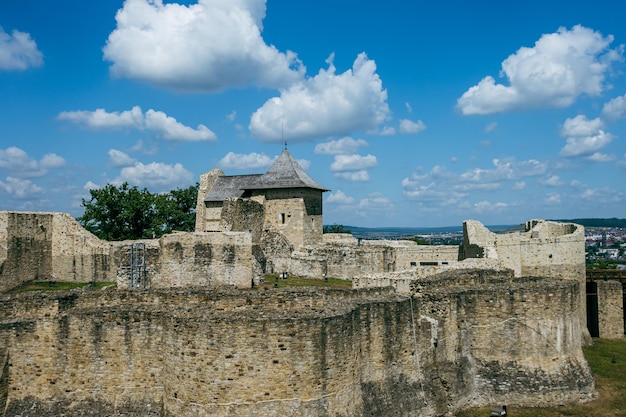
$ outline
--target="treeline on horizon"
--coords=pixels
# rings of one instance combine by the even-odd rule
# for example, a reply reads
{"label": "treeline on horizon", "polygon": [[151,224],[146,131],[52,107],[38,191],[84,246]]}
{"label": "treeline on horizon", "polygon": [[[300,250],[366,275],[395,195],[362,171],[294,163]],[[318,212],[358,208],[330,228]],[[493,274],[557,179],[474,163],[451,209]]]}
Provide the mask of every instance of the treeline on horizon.
{"label": "treeline on horizon", "polygon": [[573,223],[579,224],[585,227],[607,227],[626,228],[626,219],[610,218],[583,218],[579,219],[559,219],[553,221]]}

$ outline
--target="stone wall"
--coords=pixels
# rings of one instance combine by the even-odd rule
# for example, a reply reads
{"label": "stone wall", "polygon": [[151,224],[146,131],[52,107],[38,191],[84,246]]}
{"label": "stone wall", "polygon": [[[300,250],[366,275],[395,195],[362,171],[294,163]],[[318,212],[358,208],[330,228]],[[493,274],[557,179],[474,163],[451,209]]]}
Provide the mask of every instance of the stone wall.
{"label": "stone wall", "polygon": [[215,216],[221,211],[221,204],[219,204],[219,208],[217,211],[213,205],[213,210],[207,210],[204,200],[215,183],[220,176],[224,176],[224,172],[218,169],[214,169],[207,173],[201,174],[199,184],[196,208],[196,213],[195,232],[214,231],[219,223],[219,216]]}
{"label": "stone wall", "polygon": [[[498,403],[538,405],[569,403],[592,397],[594,382],[582,355],[578,338],[576,283],[565,281],[522,280],[481,271],[440,277],[418,289],[414,297],[396,295],[391,289],[333,291],[320,289],[251,291],[193,289],[137,291],[80,291],[0,297],[0,351],[9,354],[7,416],[109,415],[199,416],[261,415],[266,416],[438,416],[468,406]],[[478,283],[471,288],[460,284]]]}
{"label": "stone wall", "polygon": [[620,339],[625,338],[624,334],[625,328],[624,323],[624,289],[623,284],[619,281],[608,281],[598,280],[594,282],[597,284],[598,307],[598,317],[599,337],[603,338]]}
{"label": "stone wall", "polygon": [[130,274],[130,249],[135,242],[146,246],[146,278],[149,286],[160,287],[211,285],[232,285],[242,288],[249,288],[253,281],[260,282],[264,276],[257,257],[253,256],[251,234],[246,232],[202,233],[177,233],[150,240],[111,242],[101,240],[83,228],[67,213],[0,212],[0,294],[31,280],[76,282],[103,281],[112,281],[123,287],[128,287]]}
{"label": "stone wall", "polygon": [[103,280],[110,279],[114,270],[109,254],[109,243],[100,240],[80,226],[72,217],[64,213],[4,212],[0,212],[0,292],[6,291],[30,280],[77,281]]}

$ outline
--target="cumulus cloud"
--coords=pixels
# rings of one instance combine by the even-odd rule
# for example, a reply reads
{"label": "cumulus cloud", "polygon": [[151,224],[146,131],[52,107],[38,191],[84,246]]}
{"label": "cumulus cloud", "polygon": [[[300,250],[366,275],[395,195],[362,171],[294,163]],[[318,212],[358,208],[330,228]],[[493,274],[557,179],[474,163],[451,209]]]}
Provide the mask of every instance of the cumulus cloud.
{"label": "cumulus cloud", "polygon": [[27,178],[40,177],[46,175],[50,169],[60,168],[66,164],[65,159],[53,153],[46,154],[38,161],[32,158],[23,150],[17,147],[11,147],[4,149],[0,149],[0,169],[4,169],[10,173],[12,177],[19,178]]}
{"label": "cumulus cloud", "polygon": [[505,203],[501,202],[492,203],[488,201],[481,201],[473,205],[475,212],[479,213],[494,212],[501,212],[509,206]]}
{"label": "cumulus cloud", "polygon": [[615,160],[617,158],[613,155],[605,154],[598,152],[596,152],[591,155],[588,156],[584,159],[586,159],[593,162],[610,162]]}
{"label": "cumulus cloud", "polygon": [[353,182],[365,182],[369,181],[370,177],[368,171],[364,170],[357,171],[353,171],[335,172],[334,175],[335,178],[341,179]]}
{"label": "cumulus cloud", "polygon": [[365,156],[363,156],[356,154],[345,155],[335,155],[334,161],[329,168],[333,171],[352,171],[368,169],[372,168],[377,166],[377,158],[373,155],[369,154]]}
{"label": "cumulus cloud", "polygon": [[0,189],[10,196],[20,199],[25,199],[42,193],[44,189],[34,184],[30,179],[23,179],[11,177],[7,177],[6,182],[0,181]]}
{"label": "cumulus cloud", "polygon": [[609,133],[604,131],[602,128],[604,124],[600,118],[589,120],[584,115],[580,115],[565,121],[561,130],[561,136],[566,137],[566,145],[560,150],[560,155],[564,157],[590,156],[603,148],[611,142],[614,137]]}
{"label": "cumulus cloud", "polygon": [[121,151],[114,149],[110,149],[108,152],[112,167],[125,167],[134,165],[136,162],[136,160],[125,153]]}
{"label": "cumulus cloud", "polygon": [[[512,183],[511,188],[519,190],[525,187],[524,179],[544,175],[548,168],[547,164],[536,160],[517,161],[511,157],[506,159],[496,159],[492,161],[493,167],[488,169],[474,168],[461,173],[454,173],[441,166],[434,166],[430,172],[424,173],[419,169],[409,177],[403,179],[402,183],[403,193],[408,199],[417,201],[433,206],[455,206],[468,205],[466,200],[472,193],[481,192],[489,192],[500,188],[507,183]],[[478,210],[480,206],[473,206],[473,210]],[[497,209],[503,209],[500,204]],[[486,211],[486,206],[481,208]]]}
{"label": "cumulus cloud", "polygon": [[249,169],[265,167],[269,167],[273,161],[273,159],[266,155],[257,153],[241,154],[237,154],[229,151],[217,164],[220,168],[229,169]]}
{"label": "cumulus cloud", "polygon": [[260,108],[254,112],[250,120],[249,129],[254,137],[267,142],[279,142],[286,138],[291,142],[307,141],[317,137],[345,134],[360,130],[370,131],[374,130],[389,117],[390,112],[387,102],[387,91],[382,88],[382,82],[376,71],[376,63],[368,58],[364,52],[357,56],[352,69],[337,75],[332,54],[327,61],[329,66],[328,70],[321,69],[317,75],[297,83],[281,91],[280,97],[272,97]]}
{"label": "cumulus cloud", "polygon": [[544,203],[548,205],[559,205],[561,202],[561,197],[559,193],[549,193],[544,200]]}
{"label": "cumulus cloud", "polygon": [[426,125],[420,120],[415,122],[408,119],[401,119],[399,126],[399,132],[407,134],[416,134],[426,129]]}
{"label": "cumulus cloud", "polygon": [[354,198],[346,195],[343,191],[339,190],[338,190],[334,192],[329,194],[329,195],[326,199],[326,203],[332,204],[347,205],[354,203]]}
{"label": "cumulus cloud", "polygon": [[618,119],[622,119],[626,118],[626,94],[611,100],[604,105],[602,111],[602,118],[610,121],[614,121]]}
{"label": "cumulus cloud", "polygon": [[348,154],[353,154],[357,152],[359,147],[367,146],[368,144],[365,140],[361,139],[354,139],[350,137],[345,137],[338,140],[334,140],[316,145],[315,150],[314,149],[315,154],[333,155]]}
{"label": "cumulus cloud", "polygon": [[373,193],[360,200],[359,205],[358,204],[359,209],[365,209],[369,211],[387,212],[393,210],[394,206],[391,202],[387,197],[380,193]]}
{"label": "cumulus cloud", "polygon": [[0,70],[24,70],[30,67],[38,67],[43,65],[43,55],[38,49],[35,41],[31,39],[30,34],[16,30],[13,30],[11,34],[6,33],[0,26]]}
{"label": "cumulus cloud", "polygon": [[184,168],[182,164],[178,163],[172,165],[163,163],[154,162],[147,164],[137,162],[132,166],[124,167],[118,177],[111,182],[115,185],[120,185],[127,181],[130,185],[147,188],[154,192],[165,192],[189,184],[193,181],[193,174]]}
{"label": "cumulus cloud", "polygon": [[560,178],[557,175],[553,175],[549,177],[541,181],[540,180],[541,184],[551,187],[559,187],[563,185],[563,183]]}
{"label": "cumulus cloud", "polygon": [[63,111],[58,116],[58,120],[67,120],[95,130],[118,129],[131,129],[153,131],[160,139],[175,141],[209,141],[216,140],[217,136],[205,126],[200,123],[195,130],[178,122],[175,118],[168,116],[163,112],[150,109],[144,114],[139,106],[135,106],[130,110],[119,112],[108,112],[101,108],[94,111]]}
{"label": "cumulus cloud", "polygon": [[542,35],[533,47],[523,47],[502,62],[501,76],[506,78],[509,85],[498,84],[492,76],[485,77],[476,85],[467,90],[457,101],[457,106],[464,115],[487,114],[537,107],[565,107],[571,105],[579,95],[597,96],[606,89],[605,77],[613,62],[621,60],[623,55],[623,46],[612,49],[608,46],[614,41],[612,36],[605,36],[591,29],[578,25],[571,29],[559,28],[557,32]]}
{"label": "cumulus cloud", "polygon": [[163,0],[126,0],[116,15],[117,26],[109,36],[103,50],[104,58],[112,63],[110,71],[113,76],[135,79],[169,88],[202,91],[220,91],[228,88],[251,86],[278,88],[287,86],[301,79],[306,70],[293,51],[280,52],[272,45],[266,44],[261,35],[263,28],[262,24],[266,11],[265,0],[241,0],[227,1],[199,0],[196,4],[185,5],[174,3],[163,4]]}

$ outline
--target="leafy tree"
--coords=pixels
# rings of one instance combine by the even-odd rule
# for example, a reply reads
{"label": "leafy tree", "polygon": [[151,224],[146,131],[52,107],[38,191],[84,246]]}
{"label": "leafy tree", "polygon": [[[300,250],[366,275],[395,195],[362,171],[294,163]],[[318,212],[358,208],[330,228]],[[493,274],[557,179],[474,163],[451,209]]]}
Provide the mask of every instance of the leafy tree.
{"label": "leafy tree", "polygon": [[351,231],[343,226],[343,225],[334,224],[332,225],[327,225],[323,226],[323,233],[346,233],[351,234]]}
{"label": "leafy tree", "polygon": [[195,222],[195,209],[198,184],[184,189],[177,189],[164,194],[152,194],[145,188],[140,190],[137,186],[130,187],[128,183],[124,183],[118,187],[108,184],[103,188],[90,190],[91,200],[82,199],[82,205],[86,210],[78,220],[81,225],[102,239],[111,240],[120,240],[158,237],[173,230],[193,231]]}

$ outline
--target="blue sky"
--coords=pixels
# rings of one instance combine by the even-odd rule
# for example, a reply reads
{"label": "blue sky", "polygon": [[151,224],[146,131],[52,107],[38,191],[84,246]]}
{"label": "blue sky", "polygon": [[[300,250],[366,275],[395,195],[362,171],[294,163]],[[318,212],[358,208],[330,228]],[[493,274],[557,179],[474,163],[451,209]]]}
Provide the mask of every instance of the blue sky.
{"label": "blue sky", "polygon": [[59,211],[81,215],[81,199],[89,197],[88,189],[125,181],[157,193],[194,184],[202,173],[218,167],[228,175],[264,172],[285,146],[315,180],[331,190],[324,197],[324,223],[363,226],[449,226],[472,218],[487,224],[516,224],[535,218],[623,217],[626,200],[626,121],[625,6],[622,1],[569,2],[440,1],[315,1],[209,0],[178,2],[136,0],[99,2],[22,0],[0,3],[0,210]]}

